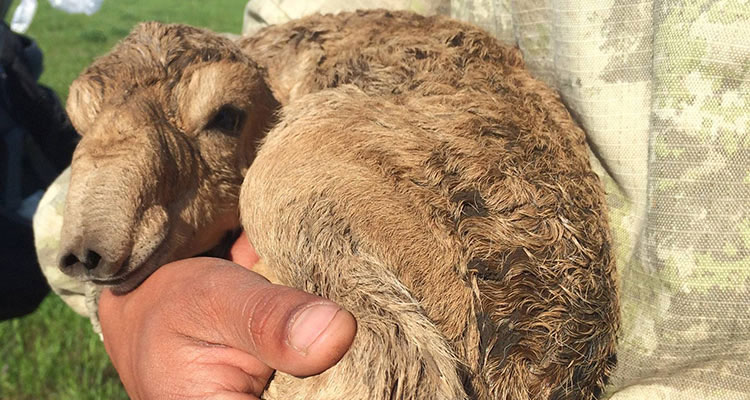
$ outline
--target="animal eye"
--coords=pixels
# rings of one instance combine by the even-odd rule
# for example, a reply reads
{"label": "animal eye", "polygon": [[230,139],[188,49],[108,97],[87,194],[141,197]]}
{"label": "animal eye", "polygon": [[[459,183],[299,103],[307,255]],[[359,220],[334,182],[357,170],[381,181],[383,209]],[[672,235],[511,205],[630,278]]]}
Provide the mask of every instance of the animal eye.
{"label": "animal eye", "polygon": [[223,106],[218,110],[214,116],[206,126],[207,129],[217,129],[225,132],[234,134],[239,132],[245,119],[245,112],[232,106]]}

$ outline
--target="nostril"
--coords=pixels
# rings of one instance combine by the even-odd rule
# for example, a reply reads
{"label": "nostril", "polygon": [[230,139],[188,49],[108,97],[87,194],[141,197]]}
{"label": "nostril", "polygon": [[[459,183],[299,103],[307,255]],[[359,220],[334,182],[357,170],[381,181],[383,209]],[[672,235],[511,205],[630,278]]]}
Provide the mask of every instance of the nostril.
{"label": "nostril", "polygon": [[65,256],[62,260],[62,264],[64,268],[69,268],[73,266],[75,264],[79,262],[79,261],[78,257],[71,253]]}
{"label": "nostril", "polygon": [[101,259],[101,255],[94,251],[90,250],[86,252],[86,257],[84,262],[84,266],[89,270],[92,270],[97,268]]}

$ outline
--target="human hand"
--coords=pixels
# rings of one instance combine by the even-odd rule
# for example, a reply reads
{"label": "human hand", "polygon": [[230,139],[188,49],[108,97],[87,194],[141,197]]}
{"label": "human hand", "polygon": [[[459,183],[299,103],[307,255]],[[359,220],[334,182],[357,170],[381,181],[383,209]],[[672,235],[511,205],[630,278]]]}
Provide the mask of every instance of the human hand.
{"label": "human hand", "polygon": [[197,258],[183,260],[163,266],[133,291],[123,296],[116,296],[106,289],[101,296],[99,311],[106,349],[130,397],[135,400],[204,398],[221,399],[258,399],[275,369],[298,376],[308,376],[322,372],[338,362],[352,343],[356,330],[356,322],[351,314],[329,301],[288,287],[273,285],[261,276],[249,271],[258,258],[243,235],[232,249],[232,258],[243,266],[221,259]]}

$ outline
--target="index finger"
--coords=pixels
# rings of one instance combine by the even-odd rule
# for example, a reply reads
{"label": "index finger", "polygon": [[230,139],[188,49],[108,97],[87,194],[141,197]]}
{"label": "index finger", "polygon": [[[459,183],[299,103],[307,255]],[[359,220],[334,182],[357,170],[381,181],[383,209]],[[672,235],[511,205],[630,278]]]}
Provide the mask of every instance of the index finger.
{"label": "index finger", "polygon": [[246,233],[243,231],[233,244],[229,252],[229,259],[233,262],[238,264],[248,269],[252,270],[254,265],[259,261],[259,257],[256,252],[254,247],[248,238]]}

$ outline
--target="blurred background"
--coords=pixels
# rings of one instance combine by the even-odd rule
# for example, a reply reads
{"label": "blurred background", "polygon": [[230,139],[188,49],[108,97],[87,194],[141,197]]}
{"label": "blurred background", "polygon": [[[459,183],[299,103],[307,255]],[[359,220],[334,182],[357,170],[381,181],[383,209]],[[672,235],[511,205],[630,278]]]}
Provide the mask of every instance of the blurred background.
{"label": "blurred background", "polygon": [[[24,316],[10,317],[27,311],[19,304],[19,310],[7,310],[0,322],[0,400],[53,399],[128,399],[98,337],[93,333],[88,320],[74,313],[56,296],[51,293],[46,295],[36,310]],[[69,14],[52,8],[46,0],[40,0],[36,14],[26,34],[37,43],[44,56],[43,67],[40,83],[52,89],[64,104],[70,83],[94,58],[107,52],[117,41],[126,36],[136,23],[149,20],[190,24],[211,29],[215,31],[239,34],[242,27],[243,9],[248,0],[213,0],[209,2],[198,0],[104,0],[101,9],[91,16]],[[17,268],[18,260],[0,257],[0,270]],[[0,232],[2,240],[23,234],[19,232]],[[19,1],[15,0],[12,4],[5,18],[8,23]],[[0,290],[8,290],[0,281]]]}

